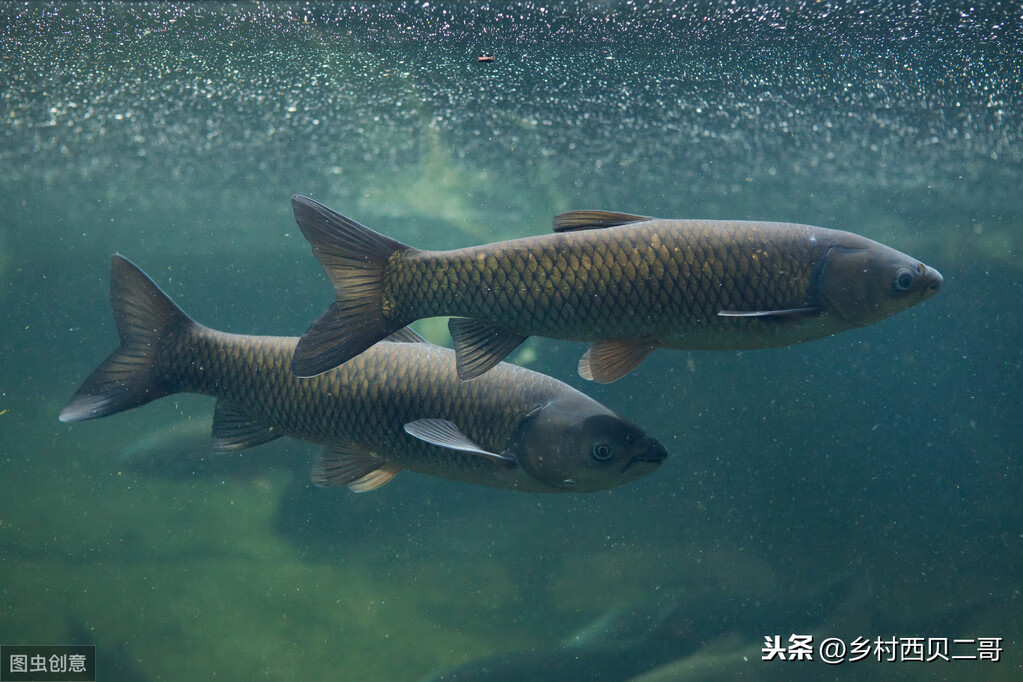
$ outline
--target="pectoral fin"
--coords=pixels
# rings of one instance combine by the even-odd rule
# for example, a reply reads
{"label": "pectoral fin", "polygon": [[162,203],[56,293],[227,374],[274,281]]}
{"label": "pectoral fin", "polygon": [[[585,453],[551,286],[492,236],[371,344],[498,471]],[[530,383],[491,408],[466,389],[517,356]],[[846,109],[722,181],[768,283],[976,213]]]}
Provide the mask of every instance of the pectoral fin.
{"label": "pectoral fin", "polygon": [[334,442],[326,444],[312,471],[311,478],[316,485],[323,487],[333,487],[346,485],[354,492],[364,492],[376,489],[388,482],[400,471],[399,467],[388,465],[381,459],[373,455],[364,449],[352,443]]}
{"label": "pectoral fin", "polygon": [[553,220],[553,231],[558,232],[581,231],[581,230],[600,229],[651,220],[652,217],[624,213],[601,211],[587,211],[570,211],[556,215]]}
{"label": "pectoral fin", "polygon": [[222,399],[217,401],[215,408],[212,431],[212,446],[215,452],[223,453],[241,450],[271,441],[285,435],[272,427],[260,422],[252,417],[241,408],[227,400]]}
{"label": "pectoral fin", "polygon": [[821,310],[817,307],[798,308],[766,311],[722,311],[718,312],[718,316],[723,317],[739,317],[746,318],[769,317],[784,319],[796,319],[804,317],[808,317],[820,314]]}
{"label": "pectoral fin", "polygon": [[527,338],[510,332],[472,319],[460,318],[451,318],[448,324],[455,348],[458,377],[464,381],[478,377],[496,365]]}
{"label": "pectoral fin", "polygon": [[404,425],[404,429],[409,435],[429,443],[442,447],[476,454],[501,463],[514,464],[517,460],[511,457],[490,452],[484,449],[461,431],[454,423],[447,420],[429,418],[416,420]]}
{"label": "pectoral fin", "polygon": [[593,380],[599,383],[610,383],[626,375],[638,366],[658,345],[654,342],[640,342],[632,340],[605,340],[593,344],[582,357],[578,366],[579,373],[584,379]]}

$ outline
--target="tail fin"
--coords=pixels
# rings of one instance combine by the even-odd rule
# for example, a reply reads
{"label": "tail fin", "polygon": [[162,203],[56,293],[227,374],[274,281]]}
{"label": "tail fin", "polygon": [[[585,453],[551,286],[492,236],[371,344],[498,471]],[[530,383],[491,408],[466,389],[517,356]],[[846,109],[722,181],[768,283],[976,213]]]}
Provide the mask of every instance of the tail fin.
{"label": "tail fin", "polygon": [[87,379],[59,415],[60,422],[70,422],[102,417],[139,406],[177,390],[161,374],[157,365],[158,355],[167,338],[195,324],[146,274],[124,257],[114,254],[111,263],[110,297],[120,345]]}
{"label": "tail fin", "polygon": [[295,219],[335,288],[337,299],[324,314],[311,325],[298,342],[292,361],[292,373],[299,377],[311,377],[327,371],[353,358],[374,344],[406,325],[400,321],[389,321],[384,317],[382,277],[388,260],[395,252],[411,250],[408,246],[378,233],[306,197],[296,195],[292,197]]}

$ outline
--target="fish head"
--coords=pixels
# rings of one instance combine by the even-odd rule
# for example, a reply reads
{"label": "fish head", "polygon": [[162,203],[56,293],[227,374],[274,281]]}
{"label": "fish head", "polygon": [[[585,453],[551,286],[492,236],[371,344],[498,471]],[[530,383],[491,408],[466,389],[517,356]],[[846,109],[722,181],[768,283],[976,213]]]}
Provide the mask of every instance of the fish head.
{"label": "fish head", "polygon": [[532,477],[555,489],[583,492],[608,489],[642,477],[656,469],[667,456],[667,450],[661,443],[634,424],[618,416],[597,402],[581,394],[573,394],[553,400],[527,414],[516,429],[511,448],[523,470]]}
{"label": "fish head", "polygon": [[903,253],[874,241],[848,233],[842,233],[839,239],[827,251],[819,271],[818,289],[823,311],[832,313],[850,326],[865,326],[881,320],[924,301],[939,292],[943,279],[938,271]]}

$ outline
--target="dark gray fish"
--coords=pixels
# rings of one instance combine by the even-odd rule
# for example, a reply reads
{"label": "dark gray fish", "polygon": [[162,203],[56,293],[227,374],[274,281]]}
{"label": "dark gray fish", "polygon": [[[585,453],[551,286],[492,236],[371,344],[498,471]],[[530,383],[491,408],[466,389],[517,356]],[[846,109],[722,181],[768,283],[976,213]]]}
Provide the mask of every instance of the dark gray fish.
{"label": "dark gray fish", "polygon": [[225,453],[211,453],[210,448],[211,418],[200,417],[176,421],[151,430],[120,447],[119,456],[122,466],[135,473],[170,479],[224,478],[239,479],[256,479],[272,471],[287,471],[296,474],[308,472],[308,453],[304,447],[296,447],[293,442],[281,441],[261,447],[256,452],[244,451]]}
{"label": "dark gray fish", "polygon": [[378,234],[310,199],[293,196],[295,218],[334,285],[338,300],[304,334],[296,349],[292,370],[299,376],[312,376],[345,362],[414,320],[441,315],[458,316],[449,322],[461,378],[470,379],[487,371],[532,334],[594,343],[579,363],[580,376],[600,382],[611,382],[627,374],[657,347],[692,350],[765,348],[805,342],[879,321],[936,295],[943,279],[937,271],[891,248],[852,233],[798,224],[748,221],[667,220],[627,214],[591,211],[568,212],[555,217],[553,234],[443,252],[419,250]]}
{"label": "dark gray fish", "polygon": [[806,629],[818,624],[850,594],[854,575],[849,573],[810,593],[787,597],[713,596],[694,599],[683,593],[663,593],[611,610],[567,639],[560,647],[502,654],[466,663],[451,670],[426,677],[423,681],[502,682],[525,680],[533,682],[560,682],[564,680],[601,680],[609,682],[623,682],[654,668],[691,655],[709,642],[732,636],[761,641],[765,634]]}
{"label": "dark gray fish", "polygon": [[121,346],[93,372],[59,415],[62,422],[70,422],[107,416],[180,391],[218,397],[213,422],[213,447],[220,451],[235,451],[287,436],[325,445],[312,479],[324,486],[345,485],[358,492],[376,489],[404,469],[471,483],[536,492],[591,491],[610,488],[641,477],[656,469],[668,453],[659,442],[596,401],[548,376],[504,363],[473,383],[458,380],[454,352],[428,344],[410,330],[402,330],[350,364],[311,379],[296,378],[289,369],[297,338],[234,335],[217,331],[193,322],[144,273],[126,259],[115,254],[111,267],[111,301]]}

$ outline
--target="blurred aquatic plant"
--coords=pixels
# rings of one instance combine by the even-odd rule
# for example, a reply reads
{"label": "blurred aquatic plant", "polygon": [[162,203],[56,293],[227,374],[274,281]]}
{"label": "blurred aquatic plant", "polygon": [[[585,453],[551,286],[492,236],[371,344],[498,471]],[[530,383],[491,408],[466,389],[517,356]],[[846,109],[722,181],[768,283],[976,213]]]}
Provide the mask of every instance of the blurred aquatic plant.
{"label": "blurred aquatic plant", "polygon": [[475,191],[484,192],[493,186],[493,181],[486,172],[473,175],[457,163],[442,131],[434,124],[423,131],[421,159],[404,173],[378,178],[376,182],[362,190],[358,205],[361,212],[396,218],[408,218],[425,217],[432,220],[440,220],[450,223],[451,227],[480,239],[488,234],[483,212],[470,199]]}
{"label": "blurred aquatic plant", "polygon": [[[376,174],[361,192],[357,209],[364,215],[376,215],[393,219],[412,219],[433,227],[442,233],[439,242],[436,235],[423,235],[433,248],[466,246],[466,235],[475,243],[526,236],[547,229],[551,216],[567,208],[566,198],[558,191],[557,172],[553,164],[536,152],[538,141],[527,122],[522,122],[523,140],[518,153],[529,154],[535,170],[528,178],[506,176],[498,169],[494,173],[486,166],[474,165],[465,161],[451,142],[449,133],[436,123],[427,124],[421,137],[421,152],[416,162],[398,173]],[[461,235],[445,239],[444,234],[453,231]]]}
{"label": "blurred aquatic plant", "polygon": [[1023,246],[1023,224],[998,222],[988,222],[977,220],[971,226],[953,225],[942,230],[945,236],[938,245],[931,244],[932,251],[936,249],[945,258],[953,262],[958,261],[964,269],[969,266],[980,267],[995,265],[1003,267],[1021,268],[1021,261],[1019,255]]}

